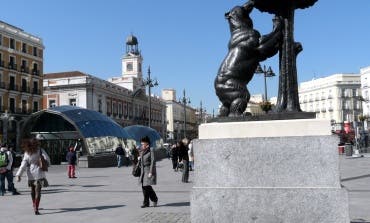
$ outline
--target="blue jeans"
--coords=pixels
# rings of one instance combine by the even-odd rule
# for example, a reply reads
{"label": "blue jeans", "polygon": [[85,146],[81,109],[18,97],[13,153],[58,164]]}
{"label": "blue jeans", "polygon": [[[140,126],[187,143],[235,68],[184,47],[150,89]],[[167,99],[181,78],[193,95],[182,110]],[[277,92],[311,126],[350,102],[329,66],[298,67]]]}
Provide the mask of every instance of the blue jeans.
{"label": "blue jeans", "polygon": [[8,183],[8,191],[16,192],[15,191],[13,180],[13,175],[12,171],[10,171],[8,170],[7,172],[0,174],[0,183],[1,183],[0,187],[0,191],[4,193],[5,193],[6,189],[5,191],[5,178],[7,179]]}
{"label": "blue jeans", "polygon": [[124,155],[117,155],[117,160],[118,164],[117,162],[117,167],[121,167],[122,166],[123,156]]}

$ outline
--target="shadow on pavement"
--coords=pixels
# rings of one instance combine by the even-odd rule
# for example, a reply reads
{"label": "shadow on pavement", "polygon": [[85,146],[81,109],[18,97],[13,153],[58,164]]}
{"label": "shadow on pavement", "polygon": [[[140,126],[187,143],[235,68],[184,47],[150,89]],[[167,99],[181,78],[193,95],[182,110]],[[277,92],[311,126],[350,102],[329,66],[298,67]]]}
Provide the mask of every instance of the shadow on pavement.
{"label": "shadow on pavement", "polygon": [[352,177],[341,179],[342,182],[354,180],[359,179],[370,177],[370,174],[366,174],[368,175],[355,176],[357,177]]}
{"label": "shadow on pavement", "polygon": [[127,205],[112,205],[108,206],[100,206],[90,207],[72,208],[66,208],[54,209],[40,208],[40,210],[51,210],[54,212],[42,213],[43,215],[52,214],[68,212],[84,211],[87,210],[103,210],[107,209],[116,208],[124,207]]}
{"label": "shadow on pavement", "polygon": [[167,206],[177,207],[184,206],[190,206],[190,202],[181,202],[177,203],[171,203],[160,205],[158,205],[158,207]]}

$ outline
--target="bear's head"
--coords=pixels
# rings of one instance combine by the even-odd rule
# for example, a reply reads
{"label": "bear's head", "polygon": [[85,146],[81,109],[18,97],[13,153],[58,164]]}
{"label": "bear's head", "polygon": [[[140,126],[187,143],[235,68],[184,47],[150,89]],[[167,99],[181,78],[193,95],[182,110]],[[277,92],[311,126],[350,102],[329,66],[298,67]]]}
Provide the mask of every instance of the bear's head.
{"label": "bear's head", "polygon": [[229,12],[225,13],[225,17],[228,21],[230,26],[231,33],[232,32],[237,29],[244,28],[251,29],[253,28],[253,24],[252,20],[249,16],[251,10],[248,10],[244,7],[237,6],[232,9]]}

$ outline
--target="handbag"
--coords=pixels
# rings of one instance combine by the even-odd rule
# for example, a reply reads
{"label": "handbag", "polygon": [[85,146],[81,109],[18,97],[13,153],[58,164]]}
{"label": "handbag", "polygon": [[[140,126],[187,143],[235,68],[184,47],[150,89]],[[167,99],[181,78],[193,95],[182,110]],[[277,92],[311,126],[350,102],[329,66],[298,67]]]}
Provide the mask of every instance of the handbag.
{"label": "handbag", "polygon": [[45,159],[42,154],[42,150],[40,148],[40,155],[39,162],[39,166],[41,169],[41,170],[46,172],[47,170],[48,172],[48,163]]}
{"label": "handbag", "polygon": [[137,165],[135,165],[133,169],[132,174],[134,177],[139,177],[141,174],[141,161],[139,161]]}

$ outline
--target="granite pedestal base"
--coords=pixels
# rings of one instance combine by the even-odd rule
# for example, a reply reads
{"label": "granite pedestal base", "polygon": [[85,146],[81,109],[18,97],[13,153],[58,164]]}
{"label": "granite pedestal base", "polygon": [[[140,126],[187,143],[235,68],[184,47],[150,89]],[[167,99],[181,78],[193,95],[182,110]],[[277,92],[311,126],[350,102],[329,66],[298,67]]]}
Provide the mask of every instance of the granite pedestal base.
{"label": "granite pedestal base", "polygon": [[[339,163],[337,151],[337,138],[331,135],[329,121],[305,120],[287,120],[256,123],[247,122],[243,123],[213,123],[200,126],[200,139],[194,142],[195,171],[194,185],[191,196],[191,222],[196,223],[255,222],[262,223],[349,223],[347,192],[340,186],[339,169]],[[261,125],[269,129],[262,132],[258,138],[258,130],[250,128],[257,125],[262,129]],[[306,125],[303,131],[299,132],[299,128],[295,128],[296,125]],[[278,131],[275,137],[273,129],[280,126],[285,126]],[[238,137],[233,138],[228,128],[233,129]],[[315,131],[315,127],[324,129]],[[288,126],[292,127],[288,129],[283,129]],[[228,138],[222,138],[223,134]]]}

